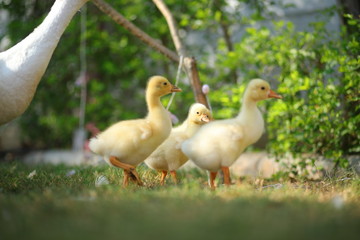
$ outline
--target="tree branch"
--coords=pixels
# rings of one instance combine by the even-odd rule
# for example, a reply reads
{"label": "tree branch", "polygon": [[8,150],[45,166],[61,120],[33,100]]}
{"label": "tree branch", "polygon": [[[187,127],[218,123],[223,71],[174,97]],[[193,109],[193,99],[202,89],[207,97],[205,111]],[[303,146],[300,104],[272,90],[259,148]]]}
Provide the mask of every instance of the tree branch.
{"label": "tree branch", "polygon": [[209,108],[208,102],[205,95],[202,91],[202,88],[195,58],[186,56],[185,48],[180,39],[178,32],[178,28],[175,20],[172,14],[168,8],[162,0],[153,0],[154,3],[160,11],[164,16],[166,20],[171,33],[172,38],[178,54],[181,56],[184,56],[184,67],[187,74],[190,80],[192,88],[195,98],[196,102],[202,103]]}
{"label": "tree branch", "polygon": [[188,74],[191,84],[195,98],[196,102],[198,102],[203,104],[208,108],[210,107],[206,98],[206,96],[202,91],[202,87],[197,67],[196,61],[194,57],[186,57],[184,60],[184,64]]}
{"label": "tree branch", "polygon": [[179,36],[178,32],[178,28],[175,20],[169,9],[167,7],[162,0],[153,0],[154,3],[166,19],[174,44],[178,54],[184,56],[185,56],[185,48],[184,48]]}
{"label": "tree branch", "polygon": [[156,40],[151,37],[136,26],[125,18],[125,17],[118,12],[107,3],[102,0],[92,0],[93,3],[103,12],[108,15],[117,23],[125,28],[142,41],[148,45],[161,53],[172,60],[172,61],[179,62],[179,58],[177,54],[164,46]]}
{"label": "tree branch", "polygon": [[[153,0],[154,3],[162,13],[166,20],[170,30],[172,38],[178,54],[184,56],[184,67],[187,74],[190,80],[193,91],[195,96],[195,100],[203,104],[209,108],[208,103],[206,97],[202,91],[202,88],[198,72],[195,58],[185,56],[185,49],[179,37],[176,23],[171,13],[167,7],[162,0]],[[148,45],[161,53],[173,61],[178,62],[180,61],[179,56],[174,52],[167,48],[156,40],[154,39],[137,27],[103,0],[92,0],[93,3],[103,12],[108,15],[117,23],[125,28],[142,41]]]}

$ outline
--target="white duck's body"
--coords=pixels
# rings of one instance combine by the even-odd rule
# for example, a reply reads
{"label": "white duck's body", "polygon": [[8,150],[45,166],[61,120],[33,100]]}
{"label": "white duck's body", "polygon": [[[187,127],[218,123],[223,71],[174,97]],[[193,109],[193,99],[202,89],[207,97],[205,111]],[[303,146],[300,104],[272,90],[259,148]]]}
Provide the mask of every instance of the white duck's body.
{"label": "white duck's body", "polygon": [[228,174],[228,169],[238,158],[245,148],[254,143],[260,138],[264,131],[264,121],[261,113],[256,105],[258,101],[272,97],[281,98],[281,97],[272,92],[268,83],[260,79],[255,79],[250,82],[248,87],[245,92],[241,110],[239,114],[236,118],[214,121],[204,126],[191,138],[185,141],[182,145],[182,151],[198,166],[211,172],[215,177],[218,170],[223,169],[224,175]]}
{"label": "white duck's body", "polygon": [[10,121],[22,114],[28,107],[35,93],[37,86],[43,75],[47,67],[53,53],[63,33],[74,15],[88,0],[56,0],[49,13],[42,23],[29,35],[20,42],[11,48],[5,51],[0,53],[0,125]]}
{"label": "white duck's body", "polygon": [[182,125],[172,129],[170,136],[144,161],[151,168],[159,171],[163,171],[163,174],[168,174],[164,172],[170,171],[171,172],[176,170],[188,161],[188,157],[182,153],[181,148],[181,144],[187,139],[194,135],[196,131],[198,131],[202,125],[210,121],[211,115],[210,111],[203,104],[197,103],[191,106],[190,110],[187,118]]}
{"label": "white duck's body", "polygon": [[[104,157],[105,161],[112,166],[116,166],[127,170],[130,168],[134,171],[135,167],[146,159],[170,134],[172,126],[169,113],[164,108],[160,101],[160,97],[173,92],[178,92],[182,90],[172,85],[166,78],[159,76],[154,76],[149,80],[146,92],[146,100],[148,108],[148,114],[146,118],[142,119],[128,120],[119,122],[111,126],[94,138],[90,139],[89,148],[95,153]],[[124,177],[124,185],[127,185],[127,181]],[[138,183],[140,183],[138,178]]]}

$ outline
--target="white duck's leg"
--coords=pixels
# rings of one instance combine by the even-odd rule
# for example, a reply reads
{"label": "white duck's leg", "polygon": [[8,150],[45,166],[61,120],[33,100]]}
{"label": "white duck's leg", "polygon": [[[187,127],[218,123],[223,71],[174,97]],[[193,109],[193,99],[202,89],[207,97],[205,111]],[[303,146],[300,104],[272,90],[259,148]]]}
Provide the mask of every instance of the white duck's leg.
{"label": "white duck's leg", "polygon": [[221,167],[222,173],[223,171],[224,179],[224,183],[226,186],[230,186],[231,185],[231,181],[229,167]]}
{"label": "white duck's leg", "polygon": [[135,182],[139,185],[142,186],[143,184],[134,166],[130,165],[131,164],[122,163],[117,157],[111,156],[109,159],[110,163],[116,167],[124,169],[124,181],[125,183],[125,178],[126,176],[129,177]]}
{"label": "white duck's leg", "polygon": [[210,172],[209,181],[210,188],[213,190],[215,189],[215,185],[214,181],[217,175],[217,172]]}
{"label": "white duck's leg", "polygon": [[175,184],[179,183],[178,182],[177,179],[177,175],[175,170],[171,170],[173,171],[170,171],[170,173]]}
{"label": "white duck's leg", "polygon": [[161,174],[160,185],[163,186],[164,184],[165,179],[167,175],[167,171],[163,170],[162,170]]}

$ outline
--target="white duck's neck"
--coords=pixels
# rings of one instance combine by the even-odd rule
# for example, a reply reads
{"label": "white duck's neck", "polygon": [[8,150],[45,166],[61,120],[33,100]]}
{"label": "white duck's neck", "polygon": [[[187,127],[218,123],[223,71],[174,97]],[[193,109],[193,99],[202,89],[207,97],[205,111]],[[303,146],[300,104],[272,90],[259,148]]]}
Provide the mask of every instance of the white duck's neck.
{"label": "white duck's neck", "polygon": [[43,21],[33,32],[20,42],[7,51],[8,60],[12,63],[7,65],[19,73],[17,76],[23,76],[24,80],[31,79],[35,79],[38,81],[32,81],[24,84],[31,84],[36,87],[47,67],[53,53],[59,41],[61,36],[64,32],[70,21],[75,14],[87,0],[56,0],[49,13]]}
{"label": "white duck's neck", "polygon": [[[38,84],[44,74],[53,53],[62,35],[72,18],[75,14],[87,0],[56,0],[49,13],[44,20],[33,32],[20,42],[11,48],[4,52],[0,53],[0,71],[2,75],[0,79],[0,86],[4,86],[0,90],[0,109],[11,109],[6,111],[0,112],[5,120],[14,118],[24,112],[30,103],[35,93]],[[72,51],[69,48],[69,53]],[[0,121],[3,119],[0,116]]]}

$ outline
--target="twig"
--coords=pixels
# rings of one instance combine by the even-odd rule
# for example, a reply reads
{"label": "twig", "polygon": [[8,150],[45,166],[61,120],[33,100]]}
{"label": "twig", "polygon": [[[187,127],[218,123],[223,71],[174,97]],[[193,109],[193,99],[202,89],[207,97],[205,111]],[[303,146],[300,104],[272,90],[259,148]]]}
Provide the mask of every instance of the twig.
{"label": "twig", "polygon": [[179,58],[177,54],[164,46],[156,40],[151,37],[129,21],[126,18],[113,8],[107,3],[102,0],[92,0],[93,3],[103,12],[108,15],[117,23],[125,28],[142,41],[148,45],[161,53],[172,60],[172,61],[179,62]]}
{"label": "twig", "polygon": [[170,11],[162,0],[153,0],[154,3],[163,15],[165,18],[167,22],[173,41],[178,54],[181,56],[185,56],[186,55],[185,48],[184,48],[179,36],[178,32],[177,28],[178,29],[176,22],[173,16]]}
{"label": "twig", "polygon": [[[180,60],[176,76],[175,86],[178,86],[178,82],[180,77],[181,70],[183,66],[183,57],[181,54],[180,59]],[[174,98],[176,93],[174,91],[171,95],[170,99],[167,105],[166,110],[169,110],[170,107]]]}

